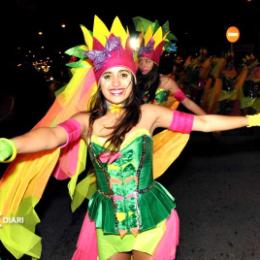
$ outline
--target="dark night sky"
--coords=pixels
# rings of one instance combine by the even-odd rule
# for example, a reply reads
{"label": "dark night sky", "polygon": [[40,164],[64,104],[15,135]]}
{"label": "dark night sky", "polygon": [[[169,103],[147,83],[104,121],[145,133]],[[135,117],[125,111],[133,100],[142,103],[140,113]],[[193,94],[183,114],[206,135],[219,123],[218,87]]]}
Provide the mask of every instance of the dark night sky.
{"label": "dark night sky", "polygon": [[[215,49],[219,48],[223,48],[228,44],[225,38],[225,31],[231,25],[239,26],[241,33],[240,44],[254,44],[260,45],[259,40],[260,1],[256,0],[246,1],[248,0],[202,1],[181,0],[161,1],[157,1],[162,4],[152,5],[148,1],[142,1],[142,6],[140,6],[140,0],[116,1],[106,2],[102,1],[76,0],[64,1],[58,0],[16,0],[15,12],[13,14],[17,30],[14,43],[18,45],[31,46],[35,46],[44,42],[39,42],[37,35],[37,30],[43,30],[45,34],[44,39],[45,43],[51,48],[68,48],[77,44],[81,44],[83,40],[79,25],[81,23],[92,29],[93,18],[96,13],[109,27],[114,16],[118,15],[121,20],[131,28],[132,24],[131,18],[134,16],[142,16],[148,19],[153,20],[157,19],[162,25],[166,20],[170,20],[171,29],[179,40],[179,45],[191,47],[207,46]],[[61,22],[68,24],[66,30],[61,30],[60,25]]]}

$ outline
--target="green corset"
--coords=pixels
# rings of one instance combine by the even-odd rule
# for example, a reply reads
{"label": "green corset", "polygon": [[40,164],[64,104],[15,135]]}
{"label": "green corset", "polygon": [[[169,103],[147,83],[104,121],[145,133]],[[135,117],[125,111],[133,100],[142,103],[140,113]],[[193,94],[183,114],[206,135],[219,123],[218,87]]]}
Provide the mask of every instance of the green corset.
{"label": "green corset", "polygon": [[[137,129],[129,135],[122,144],[119,154],[116,154],[116,159],[108,162],[100,156],[106,154],[106,150],[97,138],[89,143],[89,150],[91,159],[95,169],[97,181],[97,190],[89,201],[89,215],[91,219],[95,220],[97,228],[102,228],[105,234],[116,234],[135,233],[147,230],[155,226],[161,221],[168,217],[171,211],[175,206],[174,199],[163,186],[153,180],[152,169],[152,139],[148,132],[144,129]],[[112,159],[111,155],[108,159]]]}

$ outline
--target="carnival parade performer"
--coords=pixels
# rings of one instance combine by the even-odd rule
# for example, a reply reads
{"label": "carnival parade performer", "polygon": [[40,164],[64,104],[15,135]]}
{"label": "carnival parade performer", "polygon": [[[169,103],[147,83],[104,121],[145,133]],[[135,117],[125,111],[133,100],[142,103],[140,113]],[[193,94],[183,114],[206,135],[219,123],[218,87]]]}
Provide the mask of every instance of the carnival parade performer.
{"label": "carnival parade performer", "polygon": [[[97,86],[91,98],[89,111],[80,112],[73,115],[66,120],[50,127],[40,127],[22,135],[10,139],[0,138],[0,161],[5,162],[10,162],[14,160],[17,154],[30,154],[42,152],[41,156],[48,156],[48,151],[65,150],[67,154],[80,142],[88,151],[95,170],[97,187],[88,204],[88,211],[81,230],[73,260],[79,260],[132,259],[174,259],[179,237],[179,221],[176,209],[175,200],[164,187],[153,179],[153,142],[152,135],[154,130],[160,127],[187,134],[193,131],[200,131],[207,132],[228,130],[248,126],[260,126],[260,114],[248,116],[195,115],[172,110],[164,107],[152,104],[143,104],[138,94],[136,82],[136,64],[133,58],[133,52],[128,45],[128,34],[117,17],[114,20],[110,31],[99,18],[95,16],[93,34],[87,33],[86,41],[88,48],[84,53],[85,57],[92,68]],[[14,234],[10,233],[11,229],[4,225],[0,230],[0,237],[3,244],[17,257],[23,252],[39,259],[39,251],[34,253],[34,247],[38,245],[39,241],[30,241],[21,235],[26,236],[26,232]],[[1,190],[8,182],[8,178],[12,184],[12,175],[10,170],[1,181]],[[22,214],[26,217],[28,212],[23,211],[28,207],[18,205],[16,214]],[[1,214],[8,214],[8,210],[1,200]],[[23,228],[30,228],[30,224],[25,220]],[[30,198],[24,198],[23,203],[31,203]],[[25,239],[25,243],[21,246],[17,242]],[[16,232],[23,229],[18,224]],[[12,190],[14,196],[20,192]],[[53,170],[55,165],[49,162]],[[62,175],[65,171],[61,171],[58,175]]]}

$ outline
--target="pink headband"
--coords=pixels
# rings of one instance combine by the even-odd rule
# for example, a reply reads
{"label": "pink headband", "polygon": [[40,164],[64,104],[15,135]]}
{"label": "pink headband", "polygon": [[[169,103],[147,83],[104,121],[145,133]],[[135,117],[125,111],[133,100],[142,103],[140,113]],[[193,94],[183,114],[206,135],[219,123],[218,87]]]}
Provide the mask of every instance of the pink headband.
{"label": "pink headband", "polygon": [[94,46],[92,51],[86,52],[86,56],[92,61],[97,82],[99,82],[100,78],[104,72],[110,68],[122,66],[131,71],[134,76],[137,70],[137,66],[134,60],[133,55],[133,50],[126,46],[124,49],[121,44],[120,38],[113,35],[111,35],[107,41],[105,48],[94,38]]}

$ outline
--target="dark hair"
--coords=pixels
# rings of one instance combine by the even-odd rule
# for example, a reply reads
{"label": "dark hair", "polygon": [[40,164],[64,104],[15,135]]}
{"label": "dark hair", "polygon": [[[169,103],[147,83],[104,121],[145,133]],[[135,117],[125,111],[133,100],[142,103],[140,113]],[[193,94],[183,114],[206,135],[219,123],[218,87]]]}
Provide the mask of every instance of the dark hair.
{"label": "dark hair", "polygon": [[137,80],[137,85],[138,89],[143,100],[145,97],[145,102],[149,103],[155,99],[155,94],[160,82],[159,69],[158,65],[154,63],[152,70],[147,74],[145,75],[143,75],[139,69],[137,72],[137,76],[136,74]]}
{"label": "dark hair", "polygon": [[[117,151],[122,143],[124,139],[126,134],[139,122],[141,113],[140,107],[141,103],[141,99],[133,76],[131,81],[133,85],[131,94],[126,101],[124,105],[125,112],[121,119],[115,126],[110,128],[114,129],[110,136],[106,142],[109,143],[109,149]],[[89,131],[88,136],[92,135],[94,121],[106,114],[108,110],[106,100],[99,86],[96,95],[92,98],[91,105],[89,124]]]}

